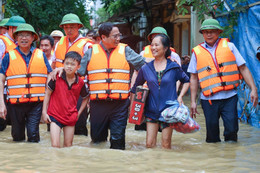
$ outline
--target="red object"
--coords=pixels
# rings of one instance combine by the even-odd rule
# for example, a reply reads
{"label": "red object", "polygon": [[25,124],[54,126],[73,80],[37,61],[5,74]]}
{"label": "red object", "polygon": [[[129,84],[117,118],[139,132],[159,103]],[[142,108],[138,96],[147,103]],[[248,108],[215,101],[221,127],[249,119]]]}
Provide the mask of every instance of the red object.
{"label": "red object", "polygon": [[144,110],[145,103],[149,90],[150,89],[140,86],[139,85],[136,89],[136,93],[134,98],[130,112],[129,119],[129,123],[133,123],[134,124],[139,125],[143,122],[144,118],[143,114]]}
{"label": "red object", "polygon": [[47,114],[53,116],[56,120],[65,125],[72,126],[76,125],[78,112],[77,109],[77,102],[79,98],[81,90],[84,84],[83,80],[80,78],[78,78],[78,82],[73,84],[70,89],[68,89],[68,85],[66,81],[61,77],[57,77],[55,88],[51,95],[51,96],[47,112]]}
{"label": "red object", "polygon": [[184,124],[180,122],[176,123],[172,123],[171,122],[170,127],[174,129],[178,132],[186,134],[184,133],[192,133],[197,131],[200,130],[200,127],[198,123],[190,117],[189,118],[185,124],[184,122]]}

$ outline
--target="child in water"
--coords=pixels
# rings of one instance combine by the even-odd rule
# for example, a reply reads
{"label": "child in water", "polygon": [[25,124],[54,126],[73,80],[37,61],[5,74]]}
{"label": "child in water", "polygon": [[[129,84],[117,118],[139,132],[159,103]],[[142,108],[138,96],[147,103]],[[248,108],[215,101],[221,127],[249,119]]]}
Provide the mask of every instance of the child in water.
{"label": "child in water", "polygon": [[[76,52],[72,51],[65,54],[64,66],[64,70],[60,78],[58,75],[55,81],[50,80],[47,87],[44,101],[43,103],[42,118],[46,123],[50,123],[50,127],[51,141],[52,147],[60,147],[60,134],[63,127],[64,139],[64,147],[68,147],[72,146],[73,139],[74,135],[75,125],[80,115],[84,109],[88,102],[87,98],[88,94],[86,87],[83,81],[80,77],[76,75],[76,71],[80,68],[81,55]],[[77,111],[77,102],[81,94],[83,100],[79,111]]]}

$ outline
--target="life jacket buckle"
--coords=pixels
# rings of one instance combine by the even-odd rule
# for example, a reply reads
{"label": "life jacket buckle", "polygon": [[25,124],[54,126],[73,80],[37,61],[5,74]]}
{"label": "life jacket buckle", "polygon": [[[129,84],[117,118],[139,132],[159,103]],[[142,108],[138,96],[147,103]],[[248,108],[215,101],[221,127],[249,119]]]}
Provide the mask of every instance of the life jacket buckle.
{"label": "life jacket buckle", "polygon": [[108,73],[111,73],[113,71],[111,70],[113,69],[110,68],[106,69],[107,74]]}
{"label": "life jacket buckle", "polygon": [[26,83],[25,88],[31,88],[31,84],[27,84]]}
{"label": "life jacket buckle", "polygon": [[107,80],[106,78],[106,83],[111,83],[112,81],[111,77],[110,79],[109,77]]}
{"label": "life jacket buckle", "polygon": [[222,72],[219,72],[218,75],[219,77],[223,76]]}
{"label": "life jacket buckle", "polygon": [[226,82],[221,82],[221,86],[226,86]]}
{"label": "life jacket buckle", "polygon": [[25,77],[30,78],[32,74],[30,73],[29,73],[25,75],[27,76]]}
{"label": "life jacket buckle", "polygon": [[219,66],[219,68],[222,68],[223,67],[223,63],[220,63]]}
{"label": "life jacket buckle", "polygon": [[209,65],[206,69],[208,72],[211,71],[211,67]]}
{"label": "life jacket buckle", "polygon": [[106,90],[106,94],[111,94],[111,90]]}

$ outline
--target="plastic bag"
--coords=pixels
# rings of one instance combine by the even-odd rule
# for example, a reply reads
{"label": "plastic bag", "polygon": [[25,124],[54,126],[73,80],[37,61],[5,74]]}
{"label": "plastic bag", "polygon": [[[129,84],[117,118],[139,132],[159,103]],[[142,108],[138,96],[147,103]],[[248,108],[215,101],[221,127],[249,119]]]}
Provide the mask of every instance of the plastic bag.
{"label": "plastic bag", "polygon": [[200,130],[200,126],[193,118],[189,117],[188,118],[186,122],[187,123],[182,123],[180,122],[176,123],[172,123],[171,122],[170,127],[174,129],[178,132],[186,134],[184,133],[192,133]]}
{"label": "plastic bag", "polygon": [[189,111],[188,107],[182,104],[183,105],[179,105],[178,101],[177,100],[173,101],[169,100],[171,101],[166,101],[167,106],[168,105],[173,105],[165,109],[161,112],[161,116],[159,117],[159,121],[162,121],[168,123],[175,123],[180,122],[185,123],[187,120],[189,116]]}
{"label": "plastic bag", "polygon": [[174,101],[167,101],[166,104],[171,106],[163,110],[160,117],[159,116],[159,121],[164,121],[162,122],[170,123],[170,127],[174,129],[178,132],[183,133],[192,133],[197,131],[200,130],[200,126],[195,120],[190,117],[189,108],[183,104],[181,105],[180,106],[177,100]]}

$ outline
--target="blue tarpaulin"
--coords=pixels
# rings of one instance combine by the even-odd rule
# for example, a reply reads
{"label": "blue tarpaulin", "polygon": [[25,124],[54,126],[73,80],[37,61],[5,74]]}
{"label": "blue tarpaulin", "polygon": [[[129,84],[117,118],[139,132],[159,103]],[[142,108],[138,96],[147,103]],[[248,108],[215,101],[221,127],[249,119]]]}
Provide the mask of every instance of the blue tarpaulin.
{"label": "blue tarpaulin", "polygon": [[[231,42],[233,42],[236,46],[246,61],[246,64],[252,74],[258,89],[258,94],[260,97],[260,61],[256,58],[257,48],[260,47],[260,5],[257,0],[249,0],[241,5],[247,7],[247,11],[239,13],[238,21],[238,25],[235,29],[233,35],[235,36],[231,38]],[[252,103],[250,101],[250,90],[248,86],[247,86],[244,81],[238,89],[238,94],[239,98],[238,109],[239,117],[243,122],[247,122],[253,126],[260,128],[260,104],[255,108],[252,107]],[[227,15],[216,18],[220,21],[220,25],[228,25],[228,15]],[[226,0],[227,4],[232,7],[232,0]]]}

